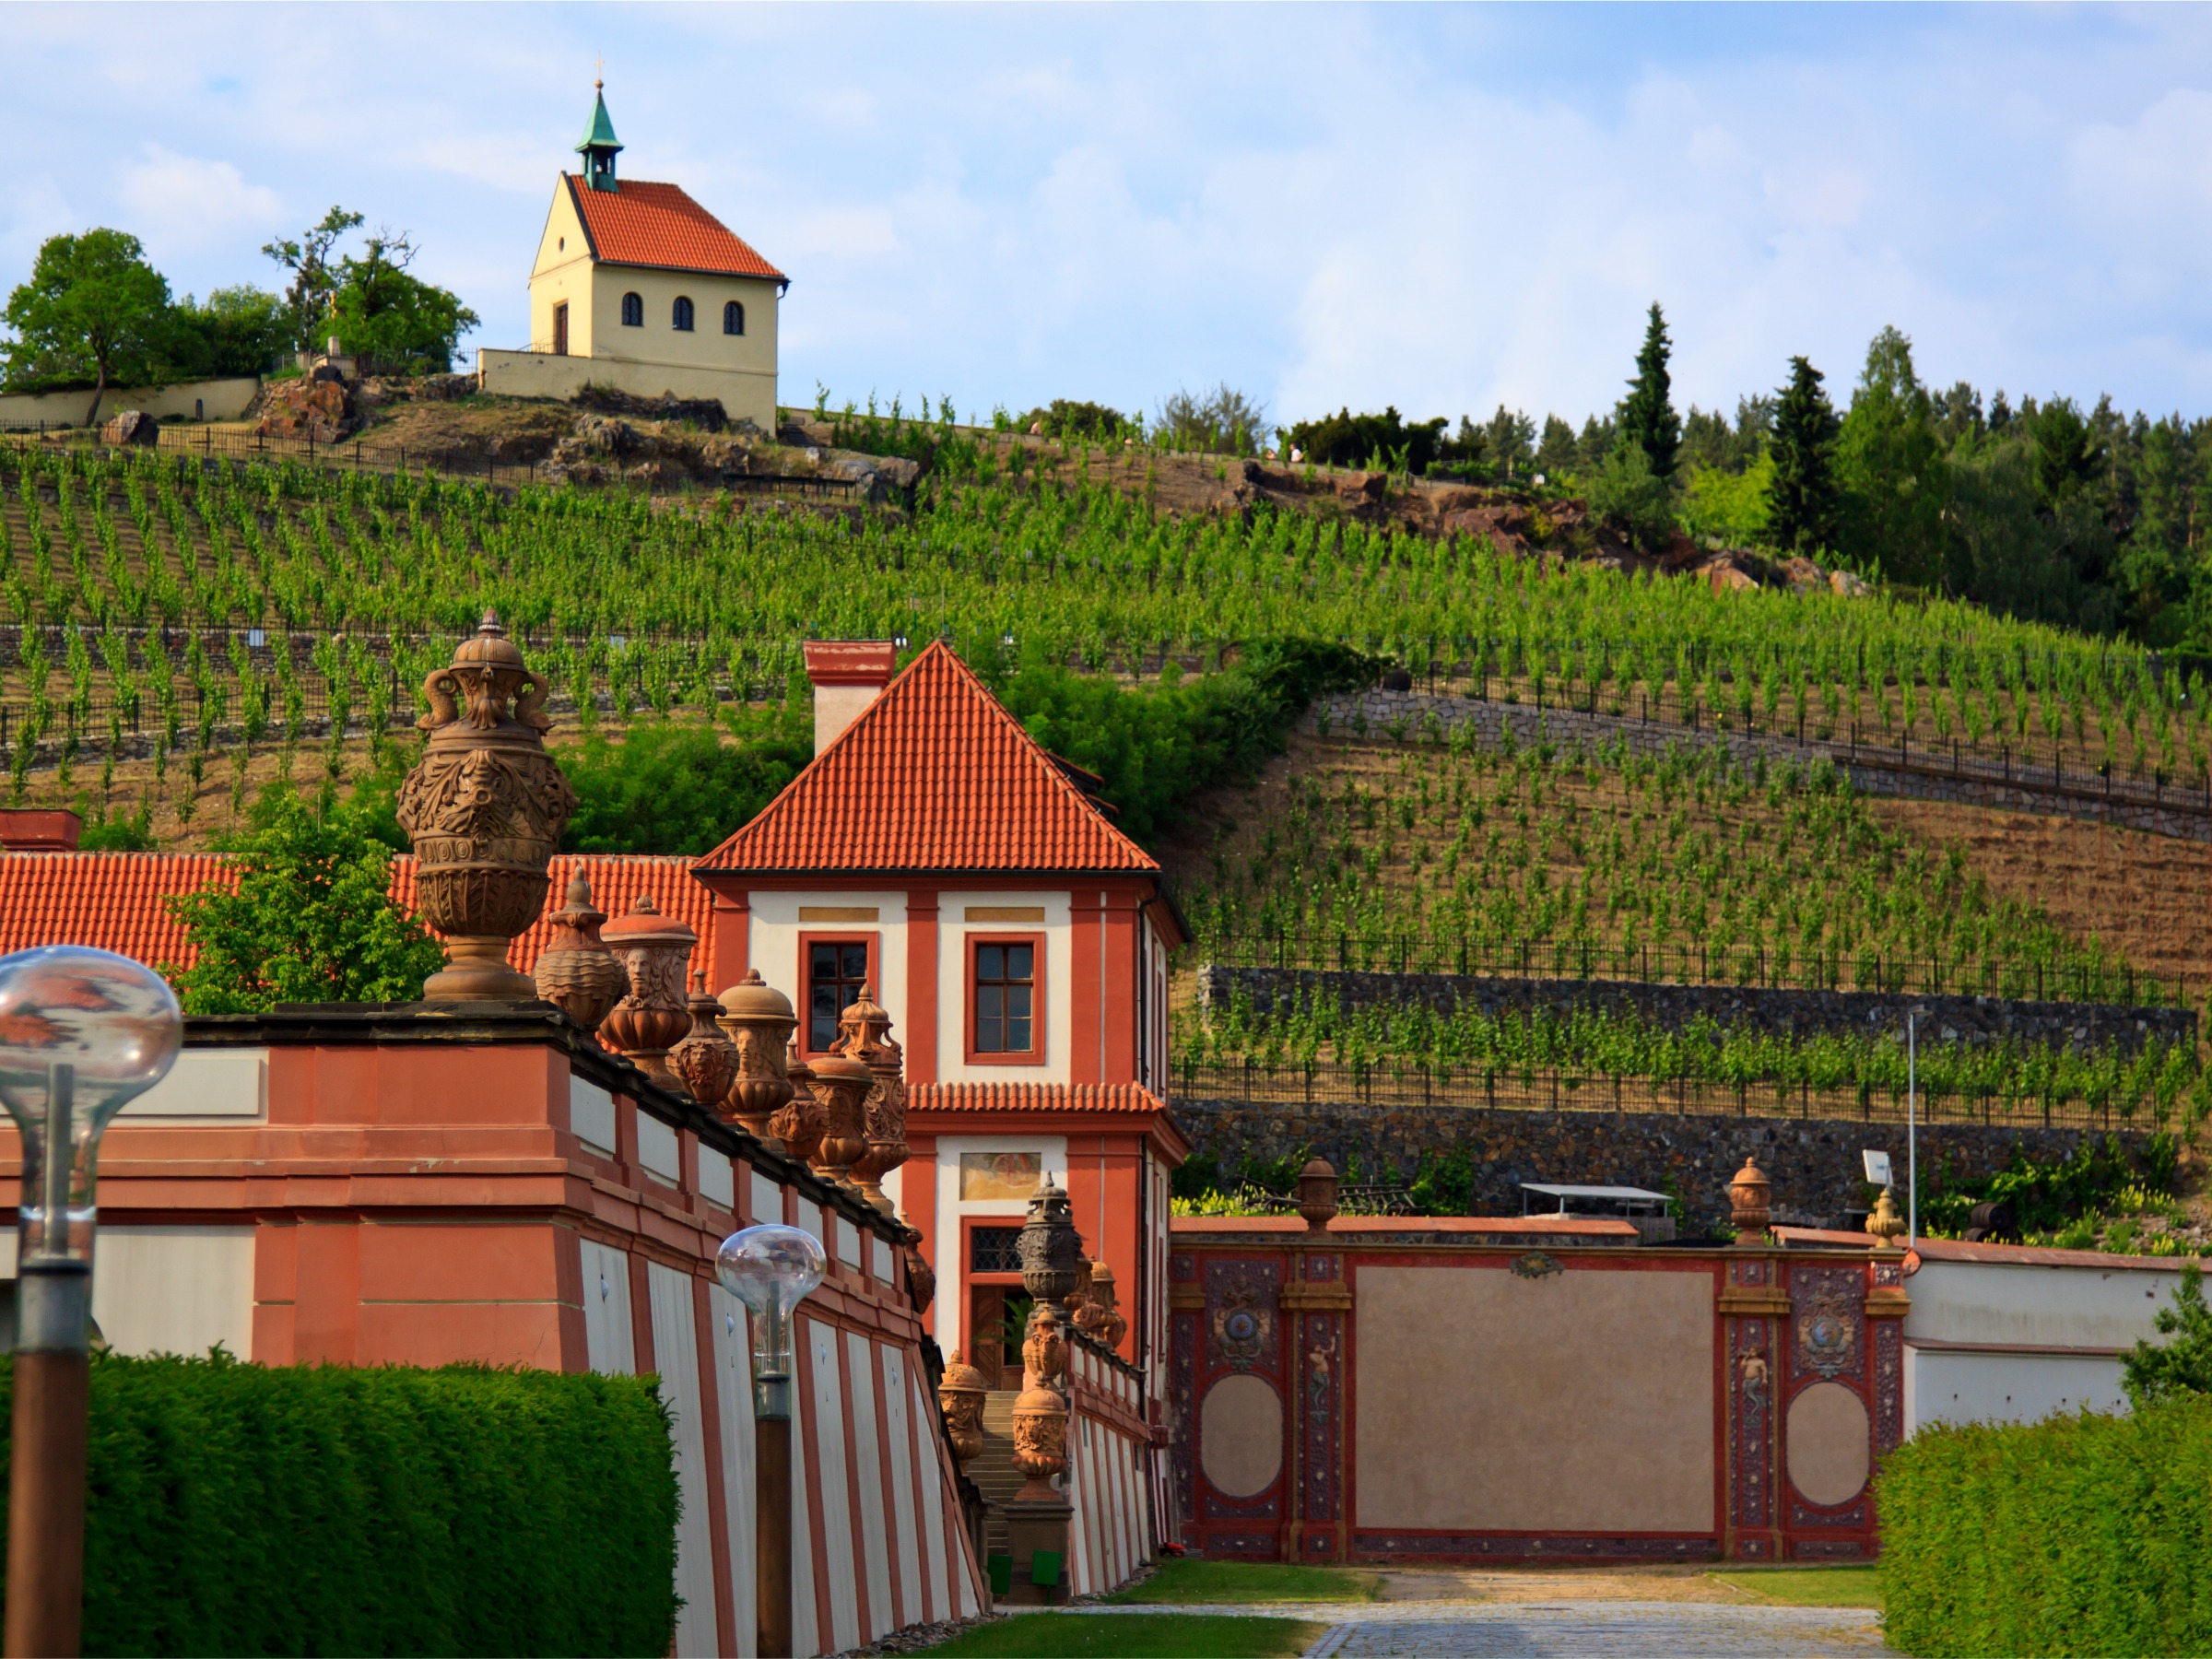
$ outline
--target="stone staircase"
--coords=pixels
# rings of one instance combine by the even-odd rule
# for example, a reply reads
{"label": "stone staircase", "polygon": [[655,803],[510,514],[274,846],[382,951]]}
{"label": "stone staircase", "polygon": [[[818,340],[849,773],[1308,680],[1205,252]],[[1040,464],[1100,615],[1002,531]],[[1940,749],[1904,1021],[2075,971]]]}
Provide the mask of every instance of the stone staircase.
{"label": "stone staircase", "polygon": [[1004,1505],[1023,1485],[1024,1477],[1013,1464],[1012,1412],[1018,1390],[994,1390],[986,1393],[982,1418],[983,1448],[965,1470],[982,1492],[988,1506],[985,1531],[985,1556],[1011,1554]]}

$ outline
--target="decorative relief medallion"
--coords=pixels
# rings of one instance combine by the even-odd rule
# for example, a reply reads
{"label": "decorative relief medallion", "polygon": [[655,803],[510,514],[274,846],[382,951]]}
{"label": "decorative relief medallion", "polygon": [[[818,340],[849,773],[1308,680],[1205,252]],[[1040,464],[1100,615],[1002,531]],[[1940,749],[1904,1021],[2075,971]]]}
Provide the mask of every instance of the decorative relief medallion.
{"label": "decorative relief medallion", "polygon": [[1795,1368],[1800,1372],[1829,1380],[1861,1369],[1864,1314],[1864,1275],[1857,1267],[1832,1268],[1799,1266],[1792,1274],[1791,1287]]}
{"label": "decorative relief medallion", "polygon": [[1562,1273],[1561,1264],[1547,1253],[1536,1251],[1525,1253],[1513,1259],[1510,1265],[1510,1270],[1515,1276],[1524,1279],[1539,1280]]}
{"label": "decorative relief medallion", "polygon": [[1277,1262],[1215,1261],[1206,1263],[1207,1326],[1213,1364],[1241,1371],[1260,1367],[1274,1371],[1277,1363],[1277,1310],[1281,1268]]}

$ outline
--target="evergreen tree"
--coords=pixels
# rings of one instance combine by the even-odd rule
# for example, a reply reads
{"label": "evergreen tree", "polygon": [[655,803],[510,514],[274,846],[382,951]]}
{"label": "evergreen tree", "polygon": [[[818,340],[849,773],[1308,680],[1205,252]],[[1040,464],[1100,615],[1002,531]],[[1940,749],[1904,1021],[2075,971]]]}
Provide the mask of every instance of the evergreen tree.
{"label": "evergreen tree", "polygon": [[1671,385],[1668,366],[1671,348],[1661,307],[1654,301],[1650,309],[1645,338],[1637,359],[1637,372],[1628,396],[1619,406],[1620,432],[1637,443],[1648,458],[1652,474],[1663,481],[1672,481],[1681,439],[1681,423],[1670,401]]}
{"label": "evergreen tree", "polygon": [[1946,574],[1943,516],[1948,492],[1948,478],[1927,391],[1916,376],[1910,339],[1893,327],[1884,327],[1870,345],[1865,368],[1839,434],[1837,472],[1847,497],[1839,532],[1845,551],[1894,579],[1928,587],[1940,586]]}
{"label": "evergreen tree", "polygon": [[1834,452],[1841,426],[1823,388],[1824,376],[1803,356],[1792,357],[1790,381],[1780,392],[1775,408],[1771,450],[1774,465],[1769,495],[1768,535],[1782,551],[1812,554],[1836,545],[1839,494],[1834,470]]}
{"label": "evergreen tree", "polygon": [[2159,1309],[2153,1318],[2157,1332],[2173,1339],[2160,1346],[2139,1340],[2133,1351],[2123,1357],[2123,1385],[2132,1406],[2138,1410],[2159,1402],[2212,1391],[2212,1311],[2205,1301],[2202,1269],[2193,1261],[2183,1265],[2172,1307]]}

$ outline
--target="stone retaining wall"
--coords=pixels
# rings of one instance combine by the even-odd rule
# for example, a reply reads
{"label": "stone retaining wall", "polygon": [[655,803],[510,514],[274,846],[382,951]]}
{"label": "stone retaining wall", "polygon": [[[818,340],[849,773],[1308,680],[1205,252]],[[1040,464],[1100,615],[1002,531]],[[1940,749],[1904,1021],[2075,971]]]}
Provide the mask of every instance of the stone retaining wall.
{"label": "stone retaining wall", "polygon": [[1484,745],[1495,747],[1508,729],[1519,744],[1584,742],[1594,747],[1623,737],[1634,752],[1658,759],[1670,749],[1722,749],[1747,764],[1758,758],[1804,766],[1826,759],[1865,794],[2100,819],[2148,832],[2202,841],[2212,840],[2212,799],[2184,789],[2127,780],[2107,781],[2073,773],[2055,778],[1979,759],[1806,741],[1778,735],[1716,732],[1668,723],[1458,697],[1372,689],[1319,699],[1301,722],[1306,730],[1318,730],[1324,712],[1332,731],[1361,731],[1379,737],[1398,731],[1412,739],[1433,721],[1447,732],[1465,727]]}
{"label": "stone retaining wall", "polygon": [[1775,1035],[1885,1034],[1903,1042],[1908,1011],[1926,1010],[1918,1029],[1923,1041],[1982,1043],[2009,1038],[2024,1043],[2099,1048],[2114,1043],[2132,1053],[2152,1037],[2194,1042],[2197,1020],[2191,1009],[2006,1000],[2001,998],[1643,983],[1631,982],[1517,979],[1422,973],[1364,972],[1205,964],[1196,974],[1200,1011],[1225,1009],[1241,992],[1261,1014],[1315,996],[1335,1001],[1341,1007],[1425,1006],[1443,1011],[1471,1006],[1487,1015],[1539,1009],[1557,1016],[1589,1008],[1629,1015],[1674,1031],[1701,1015],[1724,1027],[1747,1027]]}
{"label": "stone retaining wall", "polygon": [[[1356,1157],[1363,1182],[1411,1176],[1426,1157],[1465,1151],[1475,1167],[1473,1214],[1520,1214],[1522,1182],[1629,1185],[1677,1194],[1685,1206],[1684,1236],[1719,1231],[1728,1215],[1727,1182],[1749,1155],[1772,1180],[1775,1220],[1791,1225],[1840,1226],[1847,1211],[1866,1206],[1862,1150],[1887,1150],[1900,1186],[1905,1177],[1908,1137],[1903,1124],[1752,1117],[1680,1117],[1653,1113],[1499,1112],[1453,1108],[1381,1108],[1336,1102],[1290,1106],[1232,1100],[1177,1098],[1172,1109],[1195,1143],[1195,1156],[1212,1156],[1230,1175],[1248,1158],[1260,1162],[1296,1155],[1324,1157],[1344,1173]],[[1922,1126],[1917,1136],[1924,1192],[1933,1171],[1945,1164],[1960,1176],[1984,1176],[2006,1166],[2016,1145],[2039,1162],[2071,1156],[2089,1130],[1993,1128],[1945,1123]],[[2122,1143],[2140,1149],[2147,1132],[2119,1132]]]}

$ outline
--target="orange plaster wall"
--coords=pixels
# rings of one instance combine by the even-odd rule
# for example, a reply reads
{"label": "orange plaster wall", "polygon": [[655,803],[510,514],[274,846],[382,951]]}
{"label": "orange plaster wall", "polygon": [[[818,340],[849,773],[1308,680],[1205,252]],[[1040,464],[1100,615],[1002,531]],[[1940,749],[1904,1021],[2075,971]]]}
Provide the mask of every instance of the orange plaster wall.
{"label": "orange plaster wall", "polygon": [[1077,888],[1071,893],[1070,1055],[1068,1077],[1077,1086],[1104,1082],[1100,1069],[1102,1006],[1100,953],[1102,894],[1096,888]]}

